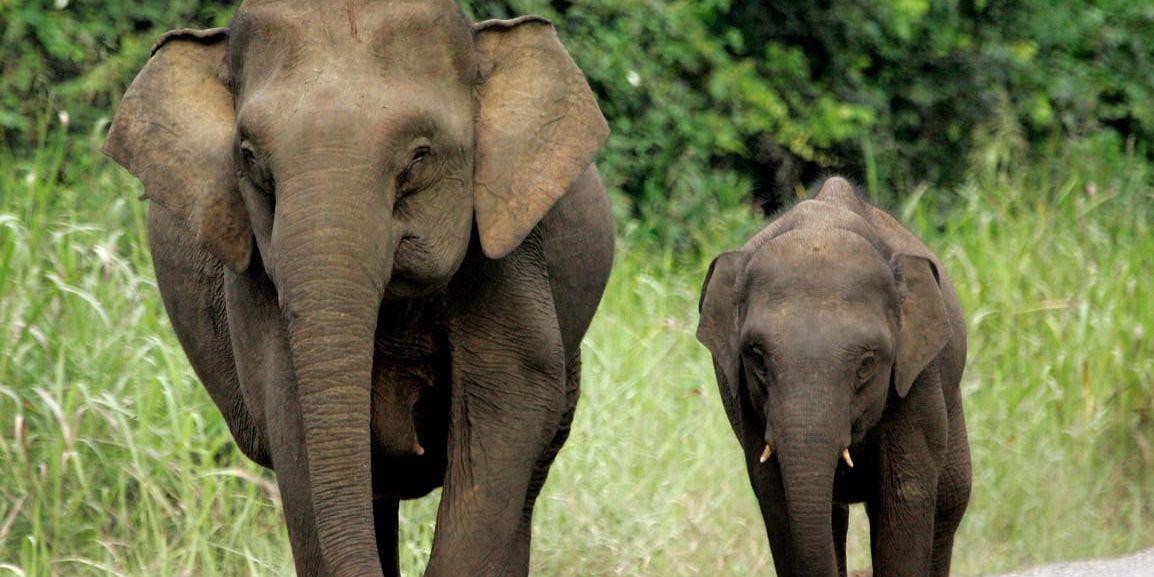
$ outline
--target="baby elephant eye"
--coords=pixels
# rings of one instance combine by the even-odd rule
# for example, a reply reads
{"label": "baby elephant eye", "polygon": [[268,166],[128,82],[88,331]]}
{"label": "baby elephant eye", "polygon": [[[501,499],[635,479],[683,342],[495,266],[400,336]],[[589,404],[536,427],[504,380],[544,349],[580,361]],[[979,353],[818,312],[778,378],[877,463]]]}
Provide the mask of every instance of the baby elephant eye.
{"label": "baby elephant eye", "polygon": [[876,352],[871,351],[864,354],[861,359],[857,372],[857,385],[861,385],[865,383],[874,376],[878,365]]}
{"label": "baby elephant eye", "polygon": [[747,346],[745,350],[746,356],[750,358],[750,360],[758,362],[762,364],[764,363],[764,353],[760,347],[754,346]]}
{"label": "baby elephant eye", "polygon": [[763,349],[755,344],[745,347],[744,352],[750,367],[757,375],[765,375],[768,369],[768,359]]}

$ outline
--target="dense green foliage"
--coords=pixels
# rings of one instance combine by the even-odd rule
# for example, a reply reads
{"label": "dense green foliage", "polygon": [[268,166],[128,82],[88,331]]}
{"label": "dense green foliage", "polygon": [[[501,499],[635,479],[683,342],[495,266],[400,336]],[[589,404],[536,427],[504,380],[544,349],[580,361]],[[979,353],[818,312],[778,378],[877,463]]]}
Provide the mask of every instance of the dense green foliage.
{"label": "dense green foliage", "polygon": [[[1150,152],[1154,121],[1154,2],[1126,0],[1015,0],[1007,2],[980,0],[802,0],[759,2],[721,0],[465,0],[464,8],[479,19],[536,13],[554,18],[567,44],[594,84],[615,134],[603,159],[607,181],[619,195],[618,214],[637,216],[662,237],[682,240],[754,197],[771,209],[828,170],[841,171],[891,198],[905,196],[919,184],[957,185],[971,155],[991,141],[1020,147],[1112,132],[1122,145]],[[0,83],[0,129],[11,146],[34,143],[58,112],[67,111],[76,132],[100,131],[127,83],[142,63],[154,38],[169,27],[226,25],[235,1],[185,0],[160,4],[138,0],[0,0],[0,53],[5,55]]]}
{"label": "dense green foliage", "polygon": [[[1015,0],[1010,2],[905,0],[896,2],[865,2],[858,0],[807,0],[790,2],[737,2],[727,21],[736,25],[753,49],[747,55],[759,60],[768,80],[780,94],[792,94],[791,112],[799,118],[812,119],[807,127],[821,163],[846,164],[859,174],[878,169],[883,183],[958,182],[973,144],[1010,114],[1032,143],[1053,136],[1081,135],[1108,129],[1146,144],[1154,133],[1154,79],[1144,72],[1154,60],[1154,3],[1128,0],[1087,1]],[[824,113],[828,101],[846,103],[861,122],[855,125]],[[786,147],[806,159],[805,151],[786,142]],[[822,151],[833,156],[827,161],[820,159]]]}
{"label": "dense green foliage", "polygon": [[26,145],[42,137],[45,124],[64,111],[79,131],[98,129],[102,120],[107,120],[127,85],[146,59],[156,38],[171,27],[227,25],[231,3],[196,0],[177,0],[159,3],[146,0],[102,0],[98,1],[42,0],[0,0],[0,71],[0,133],[10,145]]}
{"label": "dense green foliage", "polygon": [[[139,183],[107,162],[92,169],[82,184],[60,184],[63,147],[53,146],[22,162],[0,156],[0,542],[0,576],[291,576],[291,563],[273,477],[238,454],[218,413],[191,371],[164,315],[144,244],[144,203],[135,201]],[[974,163],[963,186],[923,190],[896,208],[942,257],[968,314],[971,353],[963,387],[974,459],[975,495],[956,542],[956,575],[978,575],[1051,560],[1115,554],[1154,545],[1154,402],[1149,385],[1154,381],[1154,296],[1145,288],[1154,264],[1154,175],[1144,160],[1118,155],[1116,141],[1082,143],[1068,155],[1007,171],[992,155]],[[653,243],[645,232],[627,225],[608,292],[585,344],[583,394],[569,442],[552,470],[535,515],[534,576],[561,577],[594,575],[741,576],[769,573],[769,552],[739,451],[723,413],[708,353],[693,338],[698,290],[710,256],[738,244],[761,223],[749,211],[726,227],[697,236],[703,255]],[[406,575],[417,575],[429,551],[436,498],[405,503],[402,554]],[[852,518],[851,568],[868,566],[865,516],[855,507]]]}

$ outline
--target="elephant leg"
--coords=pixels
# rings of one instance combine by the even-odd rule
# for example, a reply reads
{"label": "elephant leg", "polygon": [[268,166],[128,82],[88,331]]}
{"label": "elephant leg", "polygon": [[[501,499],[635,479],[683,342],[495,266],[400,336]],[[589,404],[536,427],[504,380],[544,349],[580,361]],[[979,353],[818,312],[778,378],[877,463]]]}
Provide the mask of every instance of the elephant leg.
{"label": "elephant leg", "polygon": [[542,456],[551,445],[567,408],[565,355],[537,234],[533,234],[515,252],[495,262],[473,251],[450,286],[449,340],[453,357],[453,375],[448,465],[427,576],[525,576],[523,552],[527,539],[523,531],[532,486],[545,478],[535,470]]}
{"label": "elephant leg", "polygon": [[776,574],[779,577],[795,577],[792,558],[790,525],[786,507],[784,487],[778,457],[774,456],[764,463],[760,463],[760,456],[765,445],[764,436],[765,425],[751,408],[748,398],[743,394],[733,403],[725,402],[728,397],[723,393],[726,413],[742,446],[750,482],[757,499],[766,530]]}
{"label": "elephant leg", "polygon": [[319,539],[317,534],[308,478],[308,459],[304,441],[304,429],[295,387],[272,387],[269,396],[269,418],[279,424],[270,431],[270,445],[296,569],[297,577],[326,577],[328,573],[321,551]]}
{"label": "elephant leg", "polygon": [[373,511],[378,553],[385,577],[400,577],[398,546],[398,536],[399,532],[398,519],[398,511],[399,501],[395,499],[376,499],[373,503]]}
{"label": "elephant leg", "polygon": [[956,406],[955,414],[951,419],[950,438],[947,459],[938,487],[935,520],[932,564],[934,577],[949,577],[954,536],[968,505],[971,491],[971,463],[967,435],[959,401]]}
{"label": "elephant leg", "polygon": [[236,444],[247,457],[266,468],[272,466],[267,446],[263,411],[257,391],[246,391],[240,384],[234,359],[224,299],[224,265],[196,242],[194,233],[180,220],[158,205],[150,204],[148,216],[148,237],[159,290],[173,328],[197,376],[222,414]]}
{"label": "elephant leg", "polygon": [[757,460],[762,449],[757,449],[753,452],[746,450],[747,465],[755,494],[758,500],[765,526],[776,573],[780,577],[798,577],[793,570],[791,543],[790,526],[785,504],[785,496],[780,469],[776,458],[772,458],[764,464]]}
{"label": "elephant leg", "polygon": [[516,397],[500,399],[489,396],[454,402],[454,416],[450,440],[450,461],[438,514],[432,553],[426,577],[442,577],[456,575],[526,577],[528,568],[529,533],[534,486],[544,483],[546,472],[539,459],[550,440],[542,431],[553,430],[560,417],[564,394],[557,394],[558,400],[539,407],[540,411],[504,420],[492,412],[508,410],[496,408],[517,402]]}
{"label": "elephant leg", "polygon": [[268,445],[279,488],[296,570],[297,577],[326,577],[327,573],[316,532],[308,475],[308,458],[304,440],[304,430],[287,338],[276,302],[276,292],[262,273],[249,273],[228,276],[225,287],[229,318],[238,370],[243,383],[263,389],[266,414],[269,421]]}
{"label": "elephant leg", "polygon": [[847,573],[846,545],[848,530],[849,505],[841,503],[834,503],[832,509],[832,521],[834,546],[839,576],[846,577]]}
{"label": "elephant leg", "polygon": [[932,556],[932,571],[931,575],[934,577],[948,577],[950,573],[952,551],[957,524],[956,522],[950,528],[940,527],[935,521],[935,531]]}
{"label": "elephant leg", "polygon": [[867,510],[871,526],[871,548],[873,564],[873,574],[877,577],[910,577],[930,575],[934,527],[932,495],[927,499],[918,499],[914,502],[896,500],[891,497],[867,502]]}
{"label": "elephant leg", "polygon": [[871,546],[875,577],[917,577],[931,574],[938,486],[947,444],[947,420],[944,400],[936,370],[926,370],[914,384],[906,398],[879,427],[878,444],[878,490],[866,500],[871,527]]}
{"label": "elephant leg", "polygon": [[531,479],[515,550],[510,561],[511,574],[528,574],[531,546],[531,526],[532,512],[537,498],[547,479],[548,472],[559,451],[568,439],[580,394],[580,384],[581,362],[579,348],[577,352],[566,365],[566,390],[568,411],[562,416],[560,426],[551,444],[541,455],[536,465]]}

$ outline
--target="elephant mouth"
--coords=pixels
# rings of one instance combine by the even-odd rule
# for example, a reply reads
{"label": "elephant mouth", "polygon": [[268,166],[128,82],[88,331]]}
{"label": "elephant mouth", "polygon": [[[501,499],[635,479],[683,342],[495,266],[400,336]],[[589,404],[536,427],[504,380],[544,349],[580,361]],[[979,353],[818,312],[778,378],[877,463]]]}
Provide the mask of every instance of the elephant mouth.
{"label": "elephant mouth", "polygon": [[450,259],[431,250],[426,240],[419,236],[407,233],[401,239],[395,251],[394,266],[389,284],[386,290],[386,298],[418,298],[430,295],[446,287],[451,277],[459,263]]}
{"label": "elephant mouth", "polygon": [[[765,464],[772,456],[774,452],[774,448],[772,444],[766,442],[758,458],[758,462],[761,464]],[[853,469],[855,465],[850,452],[850,448],[847,445],[839,454],[841,462],[850,469]]]}

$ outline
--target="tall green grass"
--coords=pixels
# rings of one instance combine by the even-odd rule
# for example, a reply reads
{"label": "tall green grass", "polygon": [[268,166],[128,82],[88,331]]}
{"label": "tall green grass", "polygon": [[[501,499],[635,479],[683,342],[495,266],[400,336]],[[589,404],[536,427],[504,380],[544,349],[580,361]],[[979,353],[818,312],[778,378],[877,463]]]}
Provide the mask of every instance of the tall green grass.
{"label": "tall green grass", "polygon": [[[272,477],[240,456],[176,344],[158,299],[143,237],[144,207],[131,177],[87,156],[70,158],[64,146],[48,146],[31,159],[0,156],[0,576],[292,575],[291,561]],[[1154,299],[1147,286],[1154,267],[1152,174],[1147,166],[1098,142],[1014,171],[1004,161],[975,159],[971,182],[957,190],[925,190],[895,210],[945,258],[971,323],[970,361],[963,386],[974,458],[975,490],[955,551],[956,574],[977,575],[1044,561],[1112,554],[1154,545],[1154,346]],[[694,339],[698,290],[710,255],[736,245],[759,225],[751,216],[731,210],[694,240],[701,253],[687,254],[649,244],[642,225],[624,225],[615,274],[585,347],[584,388],[572,437],[556,463],[535,515],[534,574],[546,576],[629,575],[742,576],[772,571],[764,533],[732,434],[721,409],[707,353]],[[405,504],[402,553],[407,575],[419,575],[431,538],[436,498]],[[852,567],[869,566],[864,516],[855,509],[850,552]]]}

